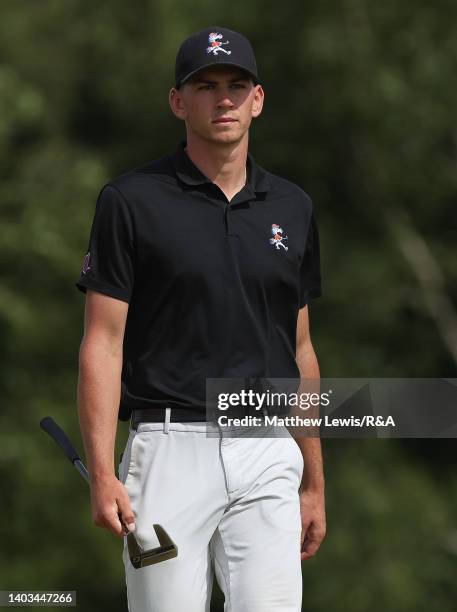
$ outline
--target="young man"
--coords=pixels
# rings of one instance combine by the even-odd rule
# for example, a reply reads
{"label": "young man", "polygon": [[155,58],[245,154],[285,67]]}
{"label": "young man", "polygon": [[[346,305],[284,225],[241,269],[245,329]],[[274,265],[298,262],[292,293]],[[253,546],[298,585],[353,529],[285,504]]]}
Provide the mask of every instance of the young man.
{"label": "young man", "polygon": [[[123,550],[130,612],[208,611],[214,572],[231,612],[298,612],[301,608],[302,582],[300,561],[314,556],[325,534],[324,483],[319,438],[229,438],[216,427],[211,438],[206,435],[205,378],[274,377],[319,378],[319,368],[310,338],[307,305],[310,298],[320,295],[319,240],[311,200],[299,187],[262,169],[247,150],[251,121],[261,114],[264,97],[252,48],[245,36],[226,28],[210,27],[187,38],[176,57],[176,82],[169,95],[171,111],[186,124],[186,138],[174,153],[113,179],[100,192],[78,288],[86,293],[85,332],[81,345],[78,408],[91,482],[93,523],[122,537],[124,533],[118,514],[146,549],[157,545],[152,524],[161,524],[180,548],[177,558],[136,570]],[[131,420],[128,440],[116,478],[114,453],[117,419]]]}

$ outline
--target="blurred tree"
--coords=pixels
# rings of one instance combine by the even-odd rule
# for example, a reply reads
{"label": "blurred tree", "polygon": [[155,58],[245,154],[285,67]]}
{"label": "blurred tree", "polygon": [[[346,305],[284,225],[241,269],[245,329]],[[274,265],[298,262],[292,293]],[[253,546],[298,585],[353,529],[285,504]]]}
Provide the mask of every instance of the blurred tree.
{"label": "blurred tree", "polygon": [[[126,609],[120,542],[91,524],[87,486],[38,428],[40,417],[53,414],[82,450],[75,404],[79,344],[83,328],[83,297],[74,286],[87,244],[96,198],[103,183],[123,171],[173,150],[185,127],[173,118],[167,104],[177,46],[190,32],[218,23],[244,32],[253,42],[266,95],[264,111],[251,128],[251,150],[260,165],[301,185],[314,199],[322,241],[324,297],[311,307],[311,328],[323,376],[455,376],[456,230],[456,89],[454,83],[457,59],[454,28],[457,6],[449,0],[378,4],[359,0],[305,4],[295,1],[281,8],[274,2],[232,3],[222,9],[206,0],[194,5],[174,0],[142,0],[133,6],[117,0],[93,4],[87,0],[3,1],[0,25],[0,202],[1,225],[0,352],[2,525],[1,589],[77,589],[79,606],[87,612],[107,606],[113,611]],[[317,557],[304,564],[304,610],[384,610],[453,612],[457,595],[455,573],[457,556],[455,446],[435,441],[325,440],[329,535]],[[117,454],[125,442],[126,426],[120,425]],[[215,596],[213,609],[221,609],[220,596]]]}

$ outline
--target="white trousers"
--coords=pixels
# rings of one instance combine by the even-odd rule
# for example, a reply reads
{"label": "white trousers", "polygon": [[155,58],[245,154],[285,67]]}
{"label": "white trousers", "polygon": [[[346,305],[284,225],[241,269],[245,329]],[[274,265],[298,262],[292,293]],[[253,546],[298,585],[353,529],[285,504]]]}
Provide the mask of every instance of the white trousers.
{"label": "white trousers", "polygon": [[125,537],[123,551],[129,612],[209,612],[214,574],[225,597],[224,612],[297,612],[301,611],[302,585],[300,550],[301,525],[298,490],[303,470],[303,459],[299,447],[286,429],[270,428],[264,430],[266,437],[230,437],[216,425],[212,430],[217,437],[207,437],[207,423],[139,423],[137,431],[131,428],[119,469],[119,478],[126,486],[136,519],[136,539],[146,549],[160,545],[153,529],[153,523],[161,524],[178,547],[178,557],[147,567],[136,569],[130,564]]}

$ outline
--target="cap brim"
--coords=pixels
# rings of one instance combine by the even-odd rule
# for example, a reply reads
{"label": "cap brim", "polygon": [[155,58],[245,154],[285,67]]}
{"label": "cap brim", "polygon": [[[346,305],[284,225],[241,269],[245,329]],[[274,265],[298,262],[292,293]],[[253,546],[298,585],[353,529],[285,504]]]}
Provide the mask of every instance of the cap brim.
{"label": "cap brim", "polygon": [[224,65],[228,65],[231,66],[236,67],[242,70],[246,73],[254,80],[255,84],[259,84],[259,80],[258,77],[243,66],[235,62],[225,61],[217,61],[205,65],[196,69],[185,76],[176,86],[177,88],[185,83],[193,76],[199,72],[209,67]]}

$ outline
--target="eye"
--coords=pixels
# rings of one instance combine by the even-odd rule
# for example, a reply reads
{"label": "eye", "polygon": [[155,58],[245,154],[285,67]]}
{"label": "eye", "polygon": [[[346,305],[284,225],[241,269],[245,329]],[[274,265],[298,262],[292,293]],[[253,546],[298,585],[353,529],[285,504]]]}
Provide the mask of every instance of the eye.
{"label": "eye", "polygon": [[235,88],[237,88],[241,89],[245,88],[245,85],[243,83],[235,83],[231,85]]}
{"label": "eye", "polygon": [[207,90],[211,88],[212,86],[211,84],[208,84],[200,86],[199,85],[198,90]]}

